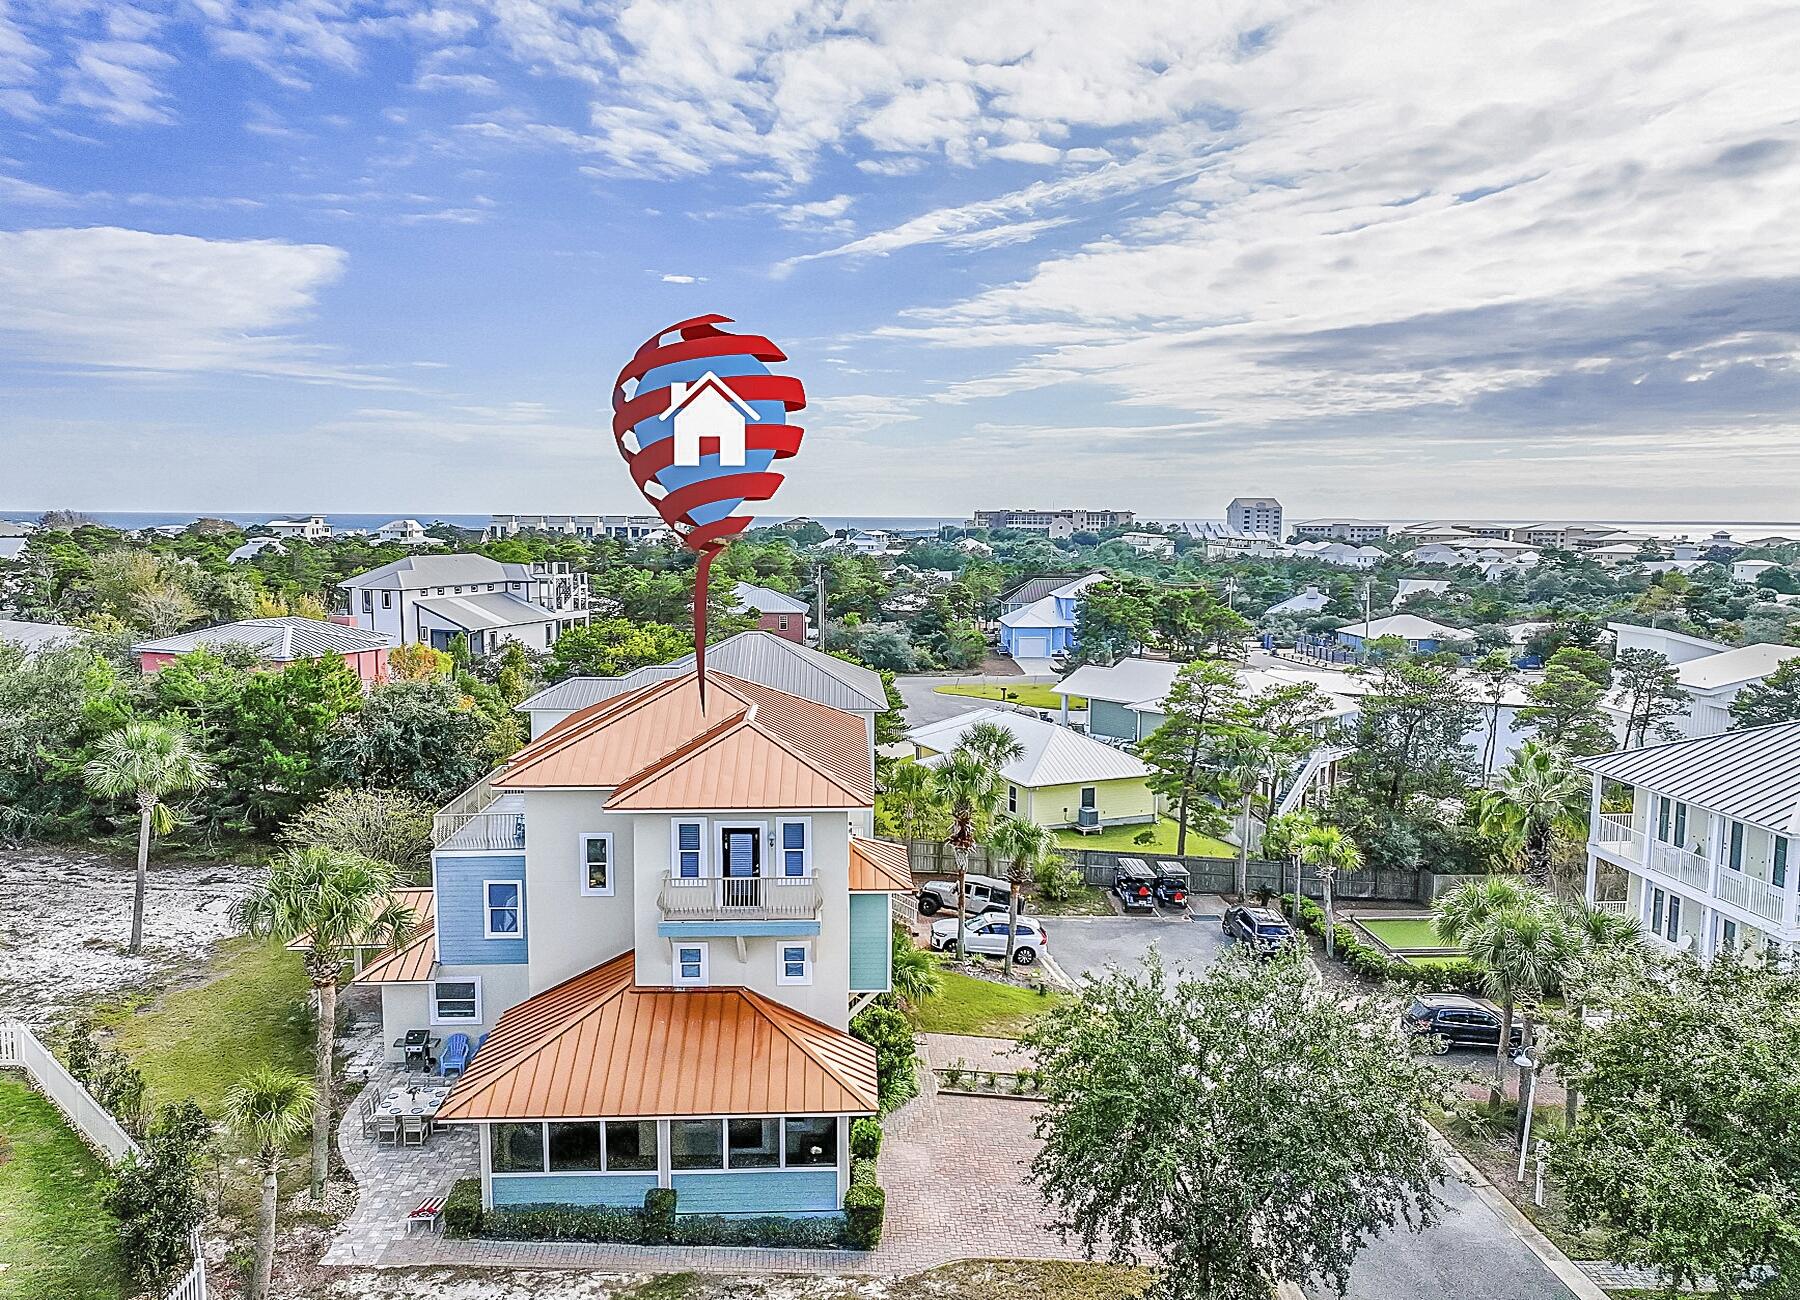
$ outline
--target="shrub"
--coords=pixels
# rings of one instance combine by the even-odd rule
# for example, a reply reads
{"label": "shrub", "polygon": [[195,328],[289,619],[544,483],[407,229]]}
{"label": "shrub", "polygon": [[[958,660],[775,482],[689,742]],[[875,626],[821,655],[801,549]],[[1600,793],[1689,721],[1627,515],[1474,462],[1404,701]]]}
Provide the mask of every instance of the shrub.
{"label": "shrub", "polygon": [[715,1215],[688,1215],[675,1219],[669,1240],[671,1244],[693,1246],[742,1246],[788,1248],[826,1249],[841,1246],[846,1239],[846,1219],[834,1214],[814,1217],[764,1216],[737,1218]]}
{"label": "shrub", "polygon": [[205,1207],[194,1162],[183,1144],[153,1142],[142,1155],[129,1154],[112,1174],[105,1188],[106,1209],[118,1219],[118,1241],[132,1280],[143,1288],[159,1288],[188,1263],[188,1234],[205,1218]]}
{"label": "shrub", "polygon": [[643,1215],[646,1225],[645,1240],[653,1245],[668,1241],[676,1216],[677,1192],[672,1188],[659,1188],[649,1189],[644,1196]]}
{"label": "shrub", "polygon": [[872,1117],[863,1117],[854,1120],[851,1126],[849,1147],[853,1160],[874,1160],[880,1153],[883,1135],[879,1119]]}
{"label": "shrub", "polygon": [[1052,902],[1065,902],[1074,897],[1075,892],[1082,882],[1081,873],[1071,866],[1059,854],[1045,858],[1034,869],[1034,880],[1038,893],[1044,900]]}
{"label": "shrub", "polygon": [[456,1180],[447,1196],[443,1217],[445,1235],[458,1239],[482,1235],[484,1214],[482,1203],[480,1179],[471,1177]]}
{"label": "shrub", "polygon": [[[1479,990],[1483,976],[1482,966],[1467,959],[1428,963],[1415,963],[1396,958],[1360,940],[1352,928],[1341,923],[1334,927],[1335,955],[1353,972],[1368,978],[1388,981],[1418,991],[1447,992]],[[1325,916],[1322,905],[1303,897],[1296,902],[1292,895],[1282,895],[1284,906],[1306,931],[1322,937],[1325,929]]]}
{"label": "shrub", "polygon": [[874,1184],[877,1180],[878,1166],[873,1158],[852,1159],[849,1183],[855,1185],[862,1183]]}
{"label": "shrub", "polygon": [[872,1178],[859,1182],[853,1178],[844,1200],[846,1245],[855,1250],[872,1250],[879,1244],[885,1210],[885,1192]]}
{"label": "shrub", "polygon": [[879,1101],[882,1113],[887,1113],[916,1094],[918,1088],[916,1070],[916,1049],[912,1027],[905,1015],[891,1008],[876,1004],[863,1011],[850,1024],[850,1034],[875,1048],[878,1072]]}
{"label": "shrub", "polygon": [[632,1244],[650,1244],[646,1236],[649,1225],[645,1212],[631,1207],[577,1206],[534,1204],[495,1209],[483,1216],[481,1233],[484,1237],[520,1241],[605,1241]]}
{"label": "shrub", "polygon": [[1136,833],[1133,837],[1133,843],[1139,845],[1148,845],[1154,843],[1156,838],[1156,831],[1153,829],[1147,829]]}

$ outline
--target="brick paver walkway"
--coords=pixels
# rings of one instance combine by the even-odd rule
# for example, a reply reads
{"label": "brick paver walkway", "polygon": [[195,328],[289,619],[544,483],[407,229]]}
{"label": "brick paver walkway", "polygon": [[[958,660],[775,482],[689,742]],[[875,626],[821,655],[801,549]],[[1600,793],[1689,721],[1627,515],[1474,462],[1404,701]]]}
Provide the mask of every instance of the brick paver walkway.
{"label": "brick paver walkway", "polygon": [[1007,1072],[1019,1070],[1030,1066],[1030,1058],[1013,1039],[964,1035],[924,1034],[923,1039],[926,1059],[933,1069],[942,1069],[957,1063],[974,1070]]}
{"label": "brick paver walkway", "polygon": [[906,1275],[955,1261],[975,1258],[1080,1259],[1079,1248],[1065,1244],[1047,1226],[1045,1212],[1036,1194],[1022,1185],[1023,1172],[1038,1146],[1031,1129],[1036,1106],[1007,1099],[927,1095],[890,1116],[879,1169],[888,1207],[882,1245],[874,1252],[646,1247],[591,1243],[520,1243],[454,1240],[421,1232],[406,1236],[403,1215],[421,1199],[474,1169],[473,1142],[463,1154],[433,1137],[434,1150],[370,1151],[354,1127],[338,1143],[365,1194],[323,1259],[328,1264],[585,1269],[621,1273],[649,1273]]}

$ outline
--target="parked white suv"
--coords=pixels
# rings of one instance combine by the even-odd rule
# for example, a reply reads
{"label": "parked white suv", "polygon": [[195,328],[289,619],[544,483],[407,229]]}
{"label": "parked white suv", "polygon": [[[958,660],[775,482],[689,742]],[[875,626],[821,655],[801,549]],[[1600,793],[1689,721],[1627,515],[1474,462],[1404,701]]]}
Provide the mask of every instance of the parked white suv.
{"label": "parked white suv", "polygon": [[[966,877],[966,912],[975,915],[997,910],[1006,911],[1010,907],[1011,886],[1006,880],[969,873]],[[941,911],[956,912],[957,884],[955,879],[927,881],[919,890],[919,911],[925,915],[932,915]]]}
{"label": "parked white suv", "polygon": [[[988,914],[959,919],[965,930],[964,945],[967,952],[1004,958],[1008,945],[1008,918],[1003,914]],[[1012,941],[1014,962],[1023,965],[1033,964],[1048,944],[1047,934],[1036,919],[1019,916]],[[959,918],[952,916],[936,921],[931,928],[931,948],[940,951],[951,951],[955,948]]]}

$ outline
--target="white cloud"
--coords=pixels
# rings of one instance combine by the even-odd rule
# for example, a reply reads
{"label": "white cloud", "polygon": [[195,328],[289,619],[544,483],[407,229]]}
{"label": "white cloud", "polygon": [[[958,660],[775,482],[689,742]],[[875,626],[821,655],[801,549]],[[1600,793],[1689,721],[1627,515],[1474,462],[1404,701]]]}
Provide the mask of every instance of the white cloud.
{"label": "white cloud", "polygon": [[128,125],[159,125],[174,122],[174,114],[166,107],[167,94],[156,75],[175,64],[174,58],[146,40],[106,39],[81,42],[64,74],[62,102],[91,110],[108,121]]}
{"label": "white cloud", "polygon": [[681,285],[690,285],[705,282],[705,277],[700,277],[688,274],[666,273],[660,276],[660,282]]}
{"label": "white cloud", "polygon": [[222,241],[105,227],[40,229],[0,233],[0,347],[37,363],[146,372],[237,372],[363,384],[383,383],[379,376],[334,363],[319,349],[285,333],[311,312],[319,293],[342,275],[347,255],[338,248],[264,240]]}

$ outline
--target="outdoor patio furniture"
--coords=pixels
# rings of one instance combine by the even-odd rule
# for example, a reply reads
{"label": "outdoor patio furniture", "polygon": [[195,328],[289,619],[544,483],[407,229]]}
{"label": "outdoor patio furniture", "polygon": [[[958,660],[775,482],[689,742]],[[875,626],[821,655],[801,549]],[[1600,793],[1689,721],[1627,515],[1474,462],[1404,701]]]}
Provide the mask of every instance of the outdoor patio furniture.
{"label": "outdoor patio furniture", "polygon": [[484,1031],[476,1041],[474,1050],[470,1056],[471,1063],[489,1037],[489,1033]]}
{"label": "outdoor patio furniture", "polygon": [[421,1224],[434,1231],[440,1226],[447,1198],[443,1196],[428,1198],[407,1215],[407,1229],[409,1236],[414,1227]]}
{"label": "outdoor patio furniture", "polygon": [[399,1121],[403,1146],[423,1146],[430,1131],[430,1123],[427,1119],[411,1116],[402,1116]]}
{"label": "outdoor patio furniture", "polygon": [[365,1090],[365,1095],[359,1106],[359,1116],[363,1138],[368,1141],[376,1137],[376,1100],[371,1090]]}
{"label": "outdoor patio furniture", "polygon": [[465,1033],[459,1032],[451,1035],[448,1039],[438,1065],[438,1075],[447,1077],[453,1072],[459,1075],[465,1071],[472,1052],[469,1036]]}
{"label": "outdoor patio furniture", "polygon": [[399,1147],[401,1139],[401,1121],[397,1116],[382,1115],[377,1117],[375,1125],[376,1140],[378,1144],[385,1143]]}

